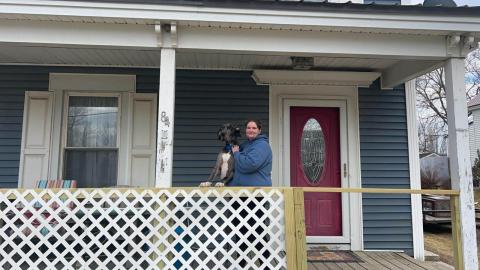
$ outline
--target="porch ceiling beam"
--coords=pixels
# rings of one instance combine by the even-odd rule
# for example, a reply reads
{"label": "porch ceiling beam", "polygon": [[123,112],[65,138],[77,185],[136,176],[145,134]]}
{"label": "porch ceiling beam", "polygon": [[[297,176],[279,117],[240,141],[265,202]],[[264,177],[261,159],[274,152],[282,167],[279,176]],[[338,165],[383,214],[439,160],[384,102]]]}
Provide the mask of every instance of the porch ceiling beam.
{"label": "porch ceiling beam", "polygon": [[127,19],[133,21],[156,21],[160,20],[186,22],[196,22],[265,25],[288,27],[294,26],[303,27],[339,27],[361,29],[375,29],[380,31],[403,30],[417,30],[438,31],[479,32],[480,18],[456,16],[419,15],[368,13],[334,12],[279,10],[271,10],[231,8],[222,8],[189,6],[132,4],[118,3],[103,3],[81,2],[25,0],[0,0],[0,9],[4,17],[12,17],[25,15],[33,17],[52,19],[73,19],[81,17],[87,17],[101,20],[105,17],[113,20],[118,19]]}
{"label": "porch ceiling beam", "polygon": [[93,23],[52,22],[46,21],[22,21],[0,20],[0,42],[64,45],[97,46],[138,47],[157,47],[157,37],[154,25],[107,24]]}
{"label": "porch ceiling beam", "polygon": [[426,36],[361,33],[321,32],[310,32],[251,29],[232,29],[197,27],[181,27],[178,36],[178,49],[194,49],[240,51],[292,54],[310,54],[341,55],[374,56],[378,58],[415,59],[446,59],[447,53],[445,37],[439,36]]}
{"label": "porch ceiling beam", "polygon": [[381,85],[382,89],[387,89],[392,88],[405,82],[418,77],[422,75],[443,65],[445,63],[442,61],[400,61],[382,72],[381,81]]}
{"label": "porch ceiling beam", "polygon": [[[381,58],[443,60],[448,56],[447,42],[445,36],[428,36],[389,34],[325,32],[249,29],[238,29],[177,26],[177,49],[271,53],[291,55],[310,55],[314,54],[335,56],[339,55],[362,56]],[[95,23],[16,21],[0,20],[0,43],[42,44],[68,46],[96,46],[146,48],[158,48],[158,38],[154,25],[107,24]]]}

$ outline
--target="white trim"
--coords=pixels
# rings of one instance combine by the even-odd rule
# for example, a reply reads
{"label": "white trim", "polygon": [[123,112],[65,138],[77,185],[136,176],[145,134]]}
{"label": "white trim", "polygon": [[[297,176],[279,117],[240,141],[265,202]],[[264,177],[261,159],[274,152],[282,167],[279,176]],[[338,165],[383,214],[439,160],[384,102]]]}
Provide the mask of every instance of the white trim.
{"label": "white trim", "polygon": [[[123,98],[121,93],[117,92],[104,93],[100,92],[84,92],[64,91],[63,116],[68,116],[69,98],[78,96],[99,97],[113,97],[117,98],[118,102],[117,123],[117,136],[116,140],[117,158],[117,174],[116,185],[123,184],[117,181],[124,181],[124,180],[128,174],[125,174],[122,168],[125,168],[124,160],[123,156],[124,156],[126,150],[122,143],[122,140],[125,141],[125,133],[124,131],[126,128],[122,120],[125,119],[124,113],[126,115],[126,109],[123,104],[125,102]],[[63,117],[63,119],[61,129],[61,140],[60,155],[58,167],[59,169],[58,174],[60,179],[65,179],[64,170],[64,158],[65,150],[67,142],[67,133],[68,117]]]}
{"label": "white trim", "polygon": [[73,73],[50,73],[49,90],[52,91],[58,90],[81,91],[109,91],[120,92],[122,91],[135,92],[136,86],[136,75],[105,74],[95,74]]}
{"label": "white trim", "polygon": [[[421,189],[420,164],[418,142],[417,120],[416,117],[416,93],[415,80],[412,80],[405,83],[406,108],[408,137],[409,161],[410,183],[410,189]],[[425,259],[424,248],[423,220],[422,209],[422,202],[421,195],[415,195],[411,194],[412,227],[414,256],[415,258],[423,261]]]}
{"label": "white trim", "polygon": [[[448,53],[444,35],[422,35],[418,33],[407,34],[377,33],[372,32],[362,33],[348,31],[342,32],[335,30],[319,32],[305,31],[294,31],[290,29],[260,28],[245,29],[205,26],[199,27],[189,26],[179,27],[177,48],[185,50],[234,51],[241,52],[283,54],[293,55],[304,54],[331,54],[335,56],[342,55],[397,59],[415,59],[444,60]],[[49,46],[70,48],[79,46],[91,48],[95,47],[121,49],[149,49],[158,48],[157,35],[152,26],[144,25],[93,23],[36,21],[0,20],[0,43],[19,44],[23,46]]]}
{"label": "white trim", "polygon": [[[280,157],[286,155],[286,149],[282,133],[284,129],[283,124],[286,120],[284,118],[283,108],[284,100],[288,99],[301,100],[338,100],[346,102],[347,123],[348,137],[347,147],[348,155],[348,171],[349,187],[361,187],[360,153],[359,136],[359,125],[357,88],[350,86],[328,86],[300,85],[296,86],[278,85],[270,85],[270,91],[269,112],[270,118],[269,123],[270,141],[273,151],[279,154],[274,156],[273,161],[272,178],[274,186],[290,185],[283,176],[284,172]],[[350,222],[350,241],[352,250],[363,250],[363,234],[362,203],[361,195],[353,193],[349,196]]]}
{"label": "white trim", "polygon": [[128,123],[129,107],[128,105],[129,95],[127,94],[136,92],[136,75],[102,74],[70,73],[50,73],[49,82],[49,91],[54,92],[53,125],[52,138],[50,148],[51,153],[48,178],[53,179],[61,178],[63,174],[63,155],[64,137],[63,133],[65,109],[66,104],[65,101],[68,94],[75,93],[78,95],[117,95],[121,97],[119,101],[119,107],[121,107],[119,123],[120,127],[118,131],[119,140],[117,142],[119,146],[118,159],[118,172],[117,185],[128,185],[128,172],[121,169],[127,167],[128,157],[126,148],[129,136],[128,133]]}
{"label": "white trim", "polygon": [[448,53],[444,36],[424,35],[413,35],[366,33],[340,32],[339,31],[323,32],[280,30],[264,29],[235,29],[207,27],[184,27],[179,30],[178,48],[188,50],[232,51],[260,53],[296,55],[303,54],[331,54],[333,58],[343,54],[355,57],[363,56],[368,58],[415,59],[444,60]]}
{"label": "white trim", "polygon": [[[103,13],[105,17],[112,18],[130,19],[130,23],[161,21],[169,21],[190,22],[195,21],[212,23],[219,22],[223,23],[260,24],[283,26],[288,28],[292,25],[301,26],[327,26],[370,29],[375,28],[386,30],[391,29],[405,29],[439,31],[478,32],[480,19],[469,16],[428,16],[424,14],[418,15],[383,14],[340,12],[302,11],[269,10],[255,9],[200,7],[194,6],[152,5],[143,4],[102,3],[59,1],[19,0],[0,0],[0,9],[4,15],[10,14],[14,15],[21,14],[33,16],[46,16],[50,19],[60,19],[54,16],[64,16],[72,21],[79,17],[100,18]],[[91,14],[100,14],[95,17]]]}
{"label": "white trim", "polygon": [[300,85],[353,85],[369,87],[373,81],[380,77],[381,73],[375,72],[358,72],[336,71],[307,71],[285,70],[254,70],[252,76],[257,84],[264,84],[268,85],[275,84]]}

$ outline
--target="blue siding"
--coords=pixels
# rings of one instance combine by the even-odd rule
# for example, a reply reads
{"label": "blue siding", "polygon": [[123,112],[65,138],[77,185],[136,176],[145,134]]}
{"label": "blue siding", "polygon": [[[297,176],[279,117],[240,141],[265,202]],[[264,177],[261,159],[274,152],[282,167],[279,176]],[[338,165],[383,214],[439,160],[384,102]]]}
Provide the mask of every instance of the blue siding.
{"label": "blue siding", "polygon": [[[410,188],[408,154],[408,146],[405,93],[403,88],[391,90],[380,90],[378,80],[369,88],[363,88],[359,90],[360,131],[361,153],[362,185],[366,188],[376,187],[381,188]],[[404,250],[409,253],[413,253],[412,223],[411,216],[411,203],[409,195],[387,194],[364,194],[363,199],[364,241],[365,249],[395,249]]]}
{"label": "blue siding", "polygon": [[175,186],[196,186],[200,181],[205,181],[214,165],[218,152],[223,145],[216,139],[216,133],[222,123],[230,123],[243,126],[245,120],[251,118],[260,119],[263,123],[262,132],[268,132],[269,94],[267,86],[257,86],[251,77],[251,72],[225,71],[198,71],[178,70],[177,74],[176,89],[174,141],[173,181]]}

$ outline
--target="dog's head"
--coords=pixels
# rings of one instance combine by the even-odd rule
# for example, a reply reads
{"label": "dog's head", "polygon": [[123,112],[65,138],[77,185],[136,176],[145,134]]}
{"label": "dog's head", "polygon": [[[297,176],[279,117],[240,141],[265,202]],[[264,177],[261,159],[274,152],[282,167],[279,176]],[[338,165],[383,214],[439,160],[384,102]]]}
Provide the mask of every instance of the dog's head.
{"label": "dog's head", "polygon": [[222,126],[218,131],[218,139],[227,143],[235,145],[238,145],[238,138],[241,138],[240,129],[228,123],[223,125]]}

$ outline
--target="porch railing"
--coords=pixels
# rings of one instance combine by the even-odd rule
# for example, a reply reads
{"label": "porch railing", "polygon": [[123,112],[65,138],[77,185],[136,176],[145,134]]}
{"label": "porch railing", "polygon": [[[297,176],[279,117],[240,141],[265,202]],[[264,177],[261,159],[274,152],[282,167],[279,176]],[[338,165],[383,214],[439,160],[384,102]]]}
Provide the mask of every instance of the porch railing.
{"label": "porch railing", "polygon": [[0,190],[0,268],[21,269],[90,269],[94,268],[111,269],[115,268],[132,269],[307,269],[305,222],[304,217],[304,192],[390,193],[417,194],[440,194],[452,196],[452,222],[454,235],[455,259],[457,269],[461,269],[461,249],[459,225],[458,192],[446,190],[316,188],[173,188],[169,189],[79,189],[63,190],[59,189],[31,190],[16,189]]}
{"label": "porch railing", "polygon": [[456,190],[434,190],[420,189],[422,190],[414,189],[395,189],[373,188],[323,188],[304,187],[302,188],[297,188],[302,190],[302,196],[299,200],[303,201],[303,192],[339,193],[361,193],[390,194],[406,194],[415,195],[413,194],[421,195],[425,194],[436,195],[444,195],[450,197],[451,211],[452,241],[454,261],[454,266],[456,270],[464,270],[463,261],[462,240],[461,236],[460,215],[460,203],[459,199],[460,193]]}

